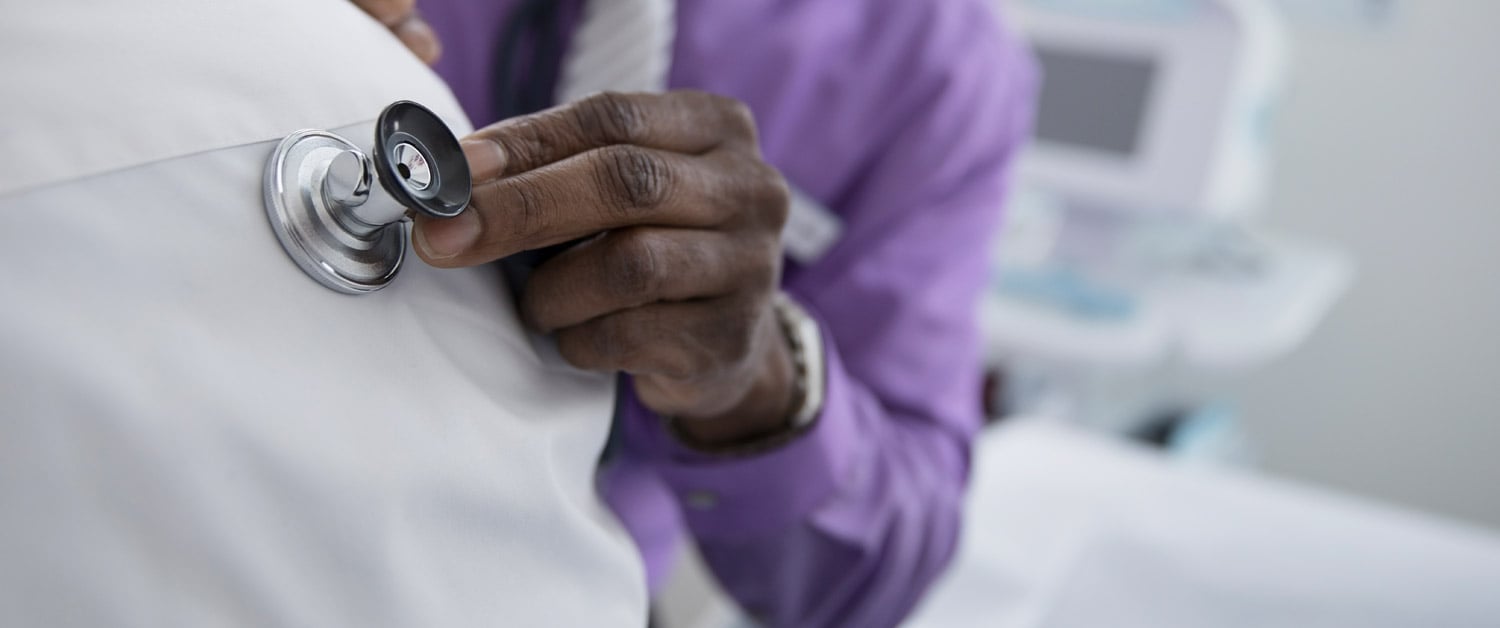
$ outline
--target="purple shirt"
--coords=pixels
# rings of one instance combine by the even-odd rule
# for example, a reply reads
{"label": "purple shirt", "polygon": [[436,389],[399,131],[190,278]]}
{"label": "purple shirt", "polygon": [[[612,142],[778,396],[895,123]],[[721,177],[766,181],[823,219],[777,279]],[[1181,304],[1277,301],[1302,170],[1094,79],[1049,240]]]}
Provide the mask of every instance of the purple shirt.
{"label": "purple shirt", "polygon": [[[681,446],[632,398],[622,404],[620,450],[600,472],[600,489],[641,548],[653,590],[665,576],[681,533],[691,533],[723,587],[751,614],[773,625],[891,625],[902,619],[948,562],[957,538],[971,441],[981,425],[981,358],[975,311],[986,276],[989,242],[1004,200],[1009,165],[1029,126],[1035,75],[1030,58],[991,15],[987,0],[681,0],[670,87],[700,89],[743,99],[755,113],[765,156],[790,182],[837,213],[846,224],[843,238],[814,265],[787,263],[783,286],[821,320],[828,354],[826,401],[814,427],[795,441],[761,455],[733,458],[707,456]],[[437,67],[477,125],[493,122],[491,64],[498,32],[517,0],[420,0],[419,7],[442,38],[446,52]]]}

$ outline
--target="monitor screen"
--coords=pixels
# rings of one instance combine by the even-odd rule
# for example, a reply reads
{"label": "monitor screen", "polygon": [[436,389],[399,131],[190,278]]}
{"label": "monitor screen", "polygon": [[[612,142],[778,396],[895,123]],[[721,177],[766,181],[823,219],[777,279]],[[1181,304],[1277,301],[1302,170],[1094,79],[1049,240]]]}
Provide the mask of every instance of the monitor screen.
{"label": "monitor screen", "polygon": [[1133,56],[1059,48],[1041,44],[1035,50],[1044,73],[1043,83],[1037,111],[1036,136],[1039,141],[1095,151],[1125,158],[1135,156],[1157,72],[1157,61],[1144,54]]}

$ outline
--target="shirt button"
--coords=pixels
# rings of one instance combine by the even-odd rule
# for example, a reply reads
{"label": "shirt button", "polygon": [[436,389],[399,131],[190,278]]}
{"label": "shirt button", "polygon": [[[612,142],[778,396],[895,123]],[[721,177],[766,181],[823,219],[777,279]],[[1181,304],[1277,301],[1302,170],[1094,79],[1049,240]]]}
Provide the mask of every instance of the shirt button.
{"label": "shirt button", "polygon": [[719,499],[717,494],[707,490],[694,490],[686,493],[683,498],[686,505],[693,510],[711,510],[717,506]]}

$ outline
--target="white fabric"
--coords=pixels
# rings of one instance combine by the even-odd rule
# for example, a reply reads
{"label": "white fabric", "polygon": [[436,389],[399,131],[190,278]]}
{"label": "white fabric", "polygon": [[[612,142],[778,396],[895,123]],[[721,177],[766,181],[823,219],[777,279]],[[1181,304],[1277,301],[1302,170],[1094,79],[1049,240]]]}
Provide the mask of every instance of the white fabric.
{"label": "white fabric", "polygon": [[675,33],[675,0],[590,0],[585,4],[580,22],[575,31],[568,51],[564,56],[557,94],[558,102],[571,102],[601,91],[638,92],[660,92],[666,90]]}
{"label": "white fabric", "polygon": [[0,0],[0,74],[5,101],[0,102],[0,144],[7,148],[0,174],[0,195],[22,188],[210,149],[278,138],[301,128],[331,128],[374,117],[369,105],[418,96],[443,117],[468,128],[459,108],[437,77],[428,71],[383,28],[346,1],[219,2],[210,8],[192,0],[108,1]]}
{"label": "white fabric", "polygon": [[282,251],[261,208],[261,170],[277,139],[292,129],[322,126],[369,145],[374,114],[397,97],[425,102],[462,132],[469,128],[447,90],[388,34],[341,0],[260,0],[246,4],[176,0],[6,2],[0,22],[0,96],[5,164],[0,173],[0,473],[0,626],[611,626],[644,624],[645,578],[635,548],[594,494],[591,471],[607,434],[613,394],[611,378],[564,369],[537,355],[517,322],[504,281],[491,269],[435,270],[413,258],[390,288],[366,297],[337,295],[304,275]]}
{"label": "white fabric", "polygon": [[1057,426],[1021,424],[986,433],[979,442],[963,536],[955,562],[908,625],[937,628],[1203,628],[1340,628],[1493,627],[1500,615],[1500,537],[1488,532],[1265,478],[1179,464],[1119,444]]}
{"label": "white fabric", "polygon": [[792,187],[788,217],[781,236],[781,241],[786,255],[797,262],[807,265],[817,262],[841,238],[843,231],[843,221],[830,210],[799,189]]}

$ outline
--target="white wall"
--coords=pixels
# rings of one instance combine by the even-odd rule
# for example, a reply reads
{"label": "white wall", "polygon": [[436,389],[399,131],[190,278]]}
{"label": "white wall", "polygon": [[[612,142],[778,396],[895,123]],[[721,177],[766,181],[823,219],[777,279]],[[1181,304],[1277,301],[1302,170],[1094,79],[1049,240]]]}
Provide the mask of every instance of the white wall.
{"label": "white wall", "polygon": [[1361,273],[1351,293],[1304,349],[1252,378],[1244,407],[1247,423],[1270,470],[1500,527],[1500,121],[1500,0],[1411,0],[1400,4],[1397,22],[1376,31],[1306,26],[1295,29],[1294,73],[1278,125],[1278,177],[1267,222],[1274,227],[1340,241],[1358,258]]}

